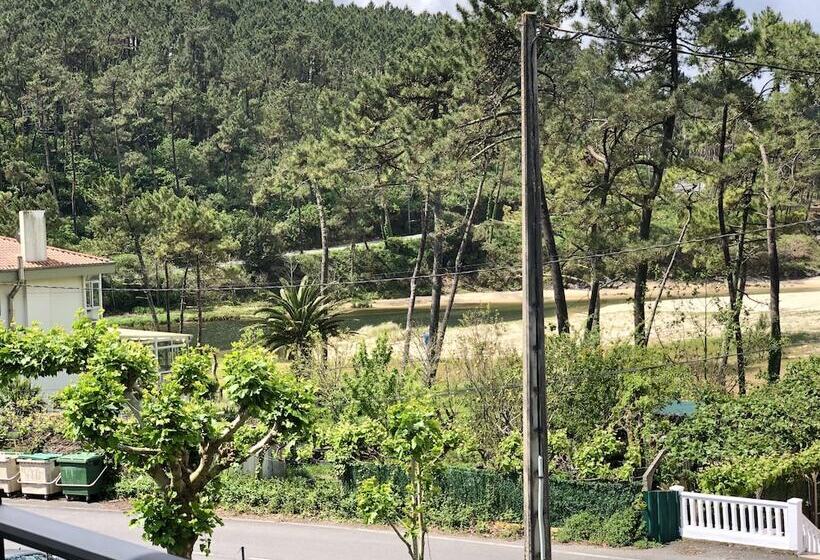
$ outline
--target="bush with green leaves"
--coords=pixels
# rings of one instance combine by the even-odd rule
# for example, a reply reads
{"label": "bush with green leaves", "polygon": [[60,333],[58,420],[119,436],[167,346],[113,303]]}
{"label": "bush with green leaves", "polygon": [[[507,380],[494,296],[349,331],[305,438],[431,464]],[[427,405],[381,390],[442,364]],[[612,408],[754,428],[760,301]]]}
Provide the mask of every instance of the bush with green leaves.
{"label": "bush with green leaves", "polygon": [[747,495],[758,494],[770,483],[772,470],[784,466],[789,456],[801,453],[820,439],[820,409],[816,403],[820,402],[820,358],[810,358],[791,363],[780,381],[755,388],[746,395],[709,395],[699,405],[695,413],[670,432],[666,440],[668,454],[662,466],[662,477],[670,482],[675,481],[682,482],[689,488],[701,483],[713,490],[721,489]]}
{"label": "bush with green leaves", "polygon": [[690,371],[681,365],[656,366],[668,360],[662,350],[622,344],[602,346],[594,335],[583,339],[567,336],[555,336],[547,339],[548,408],[551,433],[560,434],[560,445],[551,458],[551,465],[571,477],[629,481],[638,468],[648,463],[661,445],[660,440],[670,427],[669,421],[654,414],[659,407],[697,391],[698,385]]}
{"label": "bush with green leaves", "polygon": [[425,547],[428,524],[429,497],[435,488],[434,472],[440,465],[453,443],[452,437],[443,430],[430,403],[418,400],[394,405],[387,411],[386,436],[380,447],[381,460],[404,469],[408,481],[404,489],[397,488],[391,480],[381,481],[374,477],[365,480],[358,489],[357,503],[363,519],[368,523],[382,523],[390,526],[406,547],[412,560],[423,560],[425,556]]}
{"label": "bush with green leaves", "polygon": [[340,474],[348,465],[361,461],[375,460],[379,458],[381,445],[385,437],[390,407],[405,399],[410,399],[421,391],[420,386],[413,382],[411,372],[403,373],[391,365],[392,351],[386,336],[380,336],[372,350],[368,350],[364,343],[360,344],[352,361],[353,370],[344,373],[335,396],[339,403],[336,411],[328,417],[323,432],[324,445],[328,448],[324,458],[338,466]]}
{"label": "bush with green leaves", "polygon": [[9,328],[0,328],[0,389],[11,386],[21,378],[53,377],[62,372],[73,374],[81,372],[85,366],[86,362],[104,339],[118,338],[115,332],[110,332],[105,321],[94,322],[87,318],[84,313],[79,313],[70,333],[59,327],[46,330],[37,325],[31,327],[13,326]]}
{"label": "bush with green leaves", "polygon": [[120,464],[145,472],[154,482],[154,486],[134,499],[134,511],[148,539],[175,554],[190,558],[197,539],[204,537],[203,551],[209,549],[209,536],[220,520],[214,510],[220,472],[268,446],[287,446],[308,429],[312,421],[312,391],[290,374],[278,370],[274,357],[262,348],[238,346],[226,355],[219,371],[214,367],[215,359],[206,348],[191,349],[176,357],[169,374],[160,379],[156,361],[149,347],[121,339],[103,323],[80,321],[70,335],[58,330],[45,333],[37,328],[0,331],[6,345],[0,349],[0,379],[8,385],[12,372],[22,372],[28,377],[49,376],[61,370],[81,372],[76,383],[66,388],[56,400],[63,410],[67,433],[81,445],[113,454]]}
{"label": "bush with green leaves", "polygon": [[642,523],[642,517],[640,509],[633,505],[616,511],[607,517],[602,517],[589,511],[583,511],[575,514],[566,519],[561,527],[557,529],[555,536],[556,542],[589,542],[614,547],[622,547],[631,545],[645,538],[645,530]]}
{"label": "bush with green leaves", "polygon": [[555,535],[555,540],[562,543],[567,542],[591,541],[597,530],[601,527],[603,520],[598,516],[588,511],[584,511],[573,515],[563,521],[563,525],[556,530]]}

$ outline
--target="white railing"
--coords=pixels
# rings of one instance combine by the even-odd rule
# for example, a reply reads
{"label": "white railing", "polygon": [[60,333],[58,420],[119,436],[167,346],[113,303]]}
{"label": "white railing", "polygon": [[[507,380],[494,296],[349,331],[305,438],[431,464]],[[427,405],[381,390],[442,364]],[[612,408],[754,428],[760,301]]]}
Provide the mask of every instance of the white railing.
{"label": "white railing", "polygon": [[804,522],[802,512],[802,499],[793,498],[785,502],[686,492],[681,486],[669,488],[680,493],[680,521],[681,537],[695,539],[740,544],[800,552],[807,548],[804,544],[808,530],[803,527],[809,521]]}
{"label": "white railing", "polygon": [[820,529],[814,526],[810,520],[804,516],[801,515],[801,524],[802,550],[798,552],[804,552],[812,554],[820,554]]}

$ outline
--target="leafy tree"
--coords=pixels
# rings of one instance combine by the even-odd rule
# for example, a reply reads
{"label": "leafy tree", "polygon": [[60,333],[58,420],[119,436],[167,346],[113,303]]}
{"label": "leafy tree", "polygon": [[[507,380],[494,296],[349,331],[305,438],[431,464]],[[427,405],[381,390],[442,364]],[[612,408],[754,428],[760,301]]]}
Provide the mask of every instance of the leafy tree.
{"label": "leafy tree", "polygon": [[[85,446],[114,454],[119,462],[137,471],[142,470],[152,478],[156,487],[133,502],[136,518],[142,521],[146,538],[174,554],[190,558],[197,540],[204,536],[203,551],[209,550],[211,532],[220,520],[214,510],[219,473],[268,446],[287,446],[311,425],[311,390],[290,375],[279,371],[272,356],[260,348],[237,347],[225,356],[222,366],[217,371],[214,357],[204,348],[191,349],[176,358],[169,373],[160,381],[156,362],[148,347],[120,339],[112,331],[103,333],[93,345],[87,337],[85,348],[92,348],[76,384],[67,387],[59,398],[71,436]],[[40,368],[33,366],[28,373],[33,376],[51,373],[51,367],[44,361]],[[51,351],[54,360],[67,360],[78,352]]]}
{"label": "leafy tree", "polygon": [[171,209],[170,222],[166,236],[167,250],[170,255],[194,269],[196,286],[197,322],[197,344],[202,344],[203,314],[203,291],[202,270],[204,266],[214,266],[228,255],[236,247],[232,240],[227,237],[225,231],[225,216],[207,202],[199,202],[185,197],[179,199]]}
{"label": "leafy tree", "polygon": [[750,464],[748,472],[744,470],[746,462],[765,457],[781,457],[798,453],[812,446],[820,433],[820,418],[813,403],[820,397],[820,359],[811,358],[791,363],[784,376],[777,384],[762,386],[742,396],[709,396],[698,407],[695,414],[670,432],[666,439],[666,446],[669,452],[665,460],[664,471],[685,480],[695,478],[703,471],[705,484],[719,484],[731,474],[733,482],[725,484],[740,484],[748,492],[758,492],[766,483],[752,480],[770,467],[768,463]]}
{"label": "leafy tree", "polygon": [[342,332],[343,325],[337,302],[331,296],[322,294],[321,288],[305,276],[298,286],[283,286],[278,293],[270,297],[268,306],[261,308],[257,313],[264,318],[261,328],[262,344],[270,350],[282,351],[289,357],[305,357],[316,338],[326,343],[329,338]]}
{"label": "leafy tree", "polygon": [[381,447],[381,456],[388,464],[403,469],[406,473],[408,481],[406,488],[397,488],[392,481],[380,482],[375,477],[363,481],[358,491],[357,502],[360,512],[367,523],[384,523],[390,526],[406,547],[409,555],[414,560],[423,560],[425,556],[429,499],[434,487],[432,475],[453,443],[452,438],[443,430],[432,408],[422,401],[410,401],[392,406],[387,413],[387,423],[384,433],[385,438]]}

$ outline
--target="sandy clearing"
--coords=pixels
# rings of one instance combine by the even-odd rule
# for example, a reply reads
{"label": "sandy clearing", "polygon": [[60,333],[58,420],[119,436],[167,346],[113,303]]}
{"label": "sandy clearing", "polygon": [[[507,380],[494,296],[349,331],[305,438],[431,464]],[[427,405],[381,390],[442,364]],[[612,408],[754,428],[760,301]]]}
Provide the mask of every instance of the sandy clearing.
{"label": "sandy clearing", "polygon": [[[494,304],[499,305],[521,303],[521,291],[494,291],[492,292],[458,292],[454,300],[457,305],[479,305]],[[670,298],[684,298],[696,292],[722,296],[726,296],[726,287],[724,283],[713,282],[697,284],[676,282],[668,284],[665,297]],[[820,290],[820,276],[811,278],[781,281],[781,292]],[[605,288],[601,290],[602,301],[620,300],[631,297],[633,292],[631,285],[617,288]],[[372,303],[374,309],[401,309],[407,307],[407,298],[396,298],[394,299],[375,299]],[[750,294],[763,294],[769,289],[765,280],[756,279],[748,281],[747,290]],[[587,301],[589,293],[586,289],[566,289],[566,297],[569,302]],[[657,295],[658,283],[649,283],[647,289],[647,301],[651,303]],[[415,305],[421,308],[429,308],[431,301],[430,296],[418,296]],[[548,289],[544,293],[546,303],[554,301],[552,291]]]}
{"label": "sandy clearing", "polygon": [[[722,286],[710,283],[707,296],[669,298],[661,301],[656,316],[651,338],[653,344],[720,335],[723,328],[718,313],[728,308],[728,296],[720,295]],[[781,319],[783,331],[786,336],[800,335],[800,339],[806,342],[791,351],[802,356],[812,352],[815,346],[809,342],[815,339],[820,340],[820,277],[802,280],[783,281],[781,297]],[[622,300],[631,295],[631,288],[607,290],[603,300],[612,303],[603,303],[601,309],[601,332],[606,343],[632,339],[632,305]],[[403,336],[401,326],[394,322],[387,322],[379,325],[362,327],[355,336],[336,342],[338,356],[349,355],[362,340],[369,345],[381,334],[386,334],[393,345],[395,354],[401,353]],[[745,324],[750,325],[764,317],[768,310],[768,288],[765,283],[756,282],[748,289],[749,295],[745,303]],[[520,292],[458,293],[456,301],[459,305],[512,304],[520,301]],[[516,349],[520,346],[522,327],[521,319],[502,322],[496,334],[500,342]],[[465,326],[449,326],[444,352],[445,357],[452,356],[458,347],[458,341],[466,332]],[[572,332],[582,332],[586,318],[585,311],[570,312]],[[407,307],[406,299],[396,300],[380,300],[373,303],[375,308],[395,309]],[[577,302],[586,300],[586,292],[582,290],[570,290],[567,298]],[[692,285],[680,285],[669,291],[692,296],[694,290]],[[412,354],[421,355],[420,333],[424,329],[419,329],[414,338]],[[648,298],[647,313],[648,317],[657,287],[652,285]],[[429,307],[429,297],[420,298],[419,307]],[[554,319],[548,314],[546,323],[554,325]]]}

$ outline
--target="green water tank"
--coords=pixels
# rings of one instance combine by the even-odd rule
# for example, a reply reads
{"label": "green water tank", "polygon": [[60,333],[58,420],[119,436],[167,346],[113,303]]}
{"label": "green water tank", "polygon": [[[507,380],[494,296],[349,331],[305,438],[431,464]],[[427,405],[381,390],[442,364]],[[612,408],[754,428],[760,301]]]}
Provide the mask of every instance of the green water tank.
{"label": "green water tank", "polygon": [[102,455],[89,452],[80,452],[61,456],[57,461],[61,475],[60,485],[67,499],[82,499],[89,501],[101,493],[103,486],[103,478],[106,468]]}

